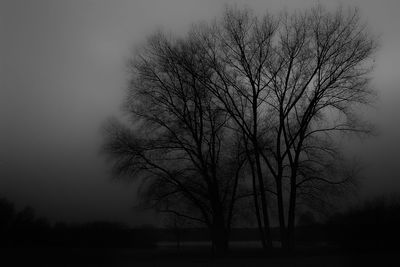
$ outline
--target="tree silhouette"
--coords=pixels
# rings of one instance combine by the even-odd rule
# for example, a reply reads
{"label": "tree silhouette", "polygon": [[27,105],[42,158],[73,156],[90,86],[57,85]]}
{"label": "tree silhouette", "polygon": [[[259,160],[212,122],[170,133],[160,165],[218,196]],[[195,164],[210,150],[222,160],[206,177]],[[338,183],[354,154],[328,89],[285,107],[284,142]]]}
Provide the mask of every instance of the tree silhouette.
{"label": "tree silhouette", "polygon": [[11,226],[14,219],[15,213],[15,211],[14,204],[5,198],[0,198],[0,227],[1,231],[5,231]]}
{"label": "tree silhouette", "polygon": [[[350,182],[358,171],[347,164],[335,142],[341,133],[369,134],[372,128],[357,115],[360,107],[373,101],[373,91],[368,87],[369,75],[372,70],[372,57],[377,47],[376,41],[363,24],[356,9],[329,11],[318,5],[311,9],[291,14],[285,12],[276,17],[267,13],[259,18],[251,10],[227,7],[221,19],[209,24],[194,25],[186,36],[177,38],[160,33],[153,35],[131,63],[130,67],[132,78],[127,99],[126,109],[132,123],[130,127],[114,122],[108,131],[107,150],[114,160],[116,173],[143,177],[147,182],[146,192],[157,208],[207,224],[216,247],[222,251],[226,250],[235,202],[242,197],[253,197],[262,243],[265,248],[273,246],[270,231],[270,208],[277,208],[282,246],[293,250],[297,203],[301,201],[311,204],[324,198],[332,189]],[[243,189],[251,183],[252,193],[247,195]]]}
{"label": "tree silhouette", "polygon": [[[362,106],[373,101],[375,93],[368,87],[369,75],[372,69],[372,57],[377,47],[376,41],[369,33],[365,25],[361,24],[357,9],[339,10],[332,13],[318,5],[310,10],[293,14],[283,13],[278,18],[267,14],[260,18],[247,9],[227,8],[223,20],[211,25],[198,28],[190,38],[197,40],[206,55],[201,61],[215,74],[202,77],[198,74],[199,79],[219,101],[221,108],[226,110],[248,141],[252,157],[247,158],[255,164],[255,173],[258,178],[258,187],[254,186],[255,192],[260,190],[260,196],[263,221],[267,238],[269,225],[267,203],[271,205],[265,192],[271,192],[269,177],[273,179],[275,183],[273,195],[276,197],[282,244],[288,248],[293,248],[296,204],[300,197],[317,200],[321,188],[325,196],[328,191],[327,185],[342,185],[352,180],[357,172],[357,168],[343,168],[346,164],[334,142],[340,133],[369,134],[372,129],[371,125],[362,121],[357,112]],[[263,174],[260,158],[264,159],[264,169],[268,170],[267,174]],[[256,197],[254,206],[258,206]]]}
{"label": "tree silhouette", "polygon": [[[218,252],[226,251],[229,231],[231,223],[240,170],[244,160],[239,153],[238,141],[227,126],[229,117],[215,102],[213,95],[200,83],[192,72],[207,74],[206,68],[198,64],[198,58],[203,57],[192,43],[178,40],[170,40],[161,32],[150,38],[146,46],[131,63],[130,68],[132,76],[126,108],[128,114],[136,124],[131,128],[115,121],[108,126],[108,140],[105,148],[115,161],[115,170],[117,174],[128,174],[137,178],[143,177],[147,201],[162,212],[169,212],[205,224],[209,227],[214,245]],[[190,72],[180,66],[185,60],[185,67],[192,68]]]}

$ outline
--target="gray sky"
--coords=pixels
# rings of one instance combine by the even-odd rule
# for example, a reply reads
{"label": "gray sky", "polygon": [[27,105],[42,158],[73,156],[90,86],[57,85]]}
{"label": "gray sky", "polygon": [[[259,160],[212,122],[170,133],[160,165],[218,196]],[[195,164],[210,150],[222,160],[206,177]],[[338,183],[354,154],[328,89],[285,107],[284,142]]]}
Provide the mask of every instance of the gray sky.
{"label": "gray sky", "polygon": [[[146,222],[146,218],[131,211],[135,197],[135,184],[129,185],[110,181],[109,167],[98,153],[102,141],[99,128],[102,122],[111,115],[118,115],[124,94],[124,87],[127,80],[124,67],[132,47],[144,41],[146,37],[160,27],[171,32],[182,33],[194,22],[211,19],[221,14],[224,3],[244,3],[258,12],[265,10],[276,12],[285,7],[289,9],[310,7],[316,1],[310,0],[255,0],[251,1],[181,0],[79,0],[38,0],[32,1],[0,0],[0,186],[0,195],[8,198],[19,207],[30,203],[39,213],[53,220],[82,221],[94,219],[117,220],[133,224]],[[381,35],[381,48],[377,56],[375,73],[372,81],[380,96],[379,109],[373,117],[380,129],[381,135],[377,140],[351,143],[371,164],[371,170],[363,190],[370,192],[400,191],[399,176],[396,171],[399,165],[400,137],[400,51],[400,0],[354,0],[341,2],[345,5],[360,6],[362,16],[374,32]],[[329,7],[336,6],[340,1],[321,1]]]}

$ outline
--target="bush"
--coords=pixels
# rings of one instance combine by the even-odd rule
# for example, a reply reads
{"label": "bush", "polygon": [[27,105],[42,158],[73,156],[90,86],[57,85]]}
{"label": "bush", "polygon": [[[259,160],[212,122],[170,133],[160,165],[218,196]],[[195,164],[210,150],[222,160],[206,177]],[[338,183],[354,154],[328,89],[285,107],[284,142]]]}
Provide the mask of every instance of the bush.
{"label": "bush", "polygon": [[395,198],[378,198],[367,202],[360,206],[352,209],[344,213],[333,216],[328,222],[326,226],[327,237],[331,243],[338,245],[344,248],[358,248],[389,249],[393,249],[400,248],[399,242],[400,234],[400,202]]}

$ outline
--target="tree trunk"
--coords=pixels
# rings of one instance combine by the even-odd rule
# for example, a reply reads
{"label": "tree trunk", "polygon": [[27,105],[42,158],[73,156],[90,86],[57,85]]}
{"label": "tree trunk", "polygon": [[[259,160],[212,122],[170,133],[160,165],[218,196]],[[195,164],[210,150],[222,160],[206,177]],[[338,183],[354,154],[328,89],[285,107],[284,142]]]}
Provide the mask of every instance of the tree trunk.
{"label": "tree trunk", "polygon": [[287,242],[288,246],[288,251],[292,252],[295,248],[295,212],[296,208],[297,190],[296,180],[297,176],[298,164],[302,145],[304,140],[305,130],[300,133],[299,142],[297,146],[295,157],[291,167],[290,188],[289,210],[288,219],[288,232],[287,236],[288,236]]}
{"label": "tree trunk", "polygon": [[294,178],[292,175],[291,180],[291,185],[290,196],[289,205],[288,224],[287,243],[287,247],[288,251],[292,252],[295,248],[295,219],[296,199],[296,179],[295,175]]}
{"label": "tree trunk", "polygon": [[281,248],[286,249],[287,249],[288,246],[287,241],[287,233],[285,224],[284,207],[283,200],[282,187],[282,183],[281,179],[278,178],[276,182],[277,188],[277,194],[278,208],[278,212],[279,224],[280,234]]}
{"label": "tree trunk", "polygon": [[253,190],[254,202],[255,210],[257,221],[258,228],[259,230],[260,240],[262,244],[262,246],[265,250],[267,248],[264,231],[262,224],[261,218],[259,205],[258,200],[258,190],[256,182],[256,178],[254,170],[254,165],[250,158],[249,159],[251,169],[252,179]]}
{"label": "tree trunk", "polygon": [[267,249],[268,248],[272,248],[272,243],[270,231],[270,226],[267,202],[264,183],[262,175],[260,159],[259,152],[257,151],[258,149],[259,148],[255,147],[255,154],[256,166],[257,174],[259,182],[260,190],[261,202],[261,206],[263,215],[264,227],[264,231],[266,242]]}
{"label": "tree trunk", "polygon": [[247,158],[249,162],[252,178],[252,183],[253,195],[254,205],[257,222],[259,233],[260,242],[261,242],[263,249],[266,249],[267,247],[265,235],[262,223],[261,218],[259,203],[258,197],[259,191],[257,185],[256,176],[254,168],[254,163],[251,156],[247,146],[247,141],[245,146],[246,150]]}
{"label": "tree trunk", "polygon": [[253,131],[251,139],[255,156],[256,170],[259,184],[261,201],[261,205],[263,217],[264,227],[264,231],[266,242],[266,248],[272,248],[272,243],[270,231],[270,226],[268,210],[267,202],[264,183],[262,173],[260,158],[260,148],[258,142],[258,113],[257,115],[258,109],[258,101],[257,96],[258,98],[256,87],[254,82],[250,77],[250,82],[252,86],[253,92],[252,110],[253,114]]}
{"label": "tree trunk", "polygon": [[277,176],[275,176],[277,194],[278,214],[280,233],[281,248],[286,249],[287,247],[287,241],[286,243],[287,236],[285,222],[285,213],[283,199],[282,187],[283,169],[283,160],[281,154],[281,137],[284,132],[285,123],[284,122],[284,118],[283,114],[284,114],[282,102],[281,102],[279,114],[280,120],[280,125],[278,133],[277,142],[277,159],[278,171]]}
{"label": "tree trunk", "polygon": [[222,224],[221,223],[223,222],[219,222],[218,218],[211,230],[211,235],[212,241],[213,251],[215,255],[219,256],[223,255],[227,253],[229,248],[229,240],[228,229]]}
{"label": "tree trunk", "polygon": [[211,232],[211,236],[213,251],[217,256],[226,254],[228,250],[229,232],[229,224],[226,224],[226,221],[221,202],[219,200],[219,194],[216,188],[213,196],[212,203],[213,221],[210,228]]}

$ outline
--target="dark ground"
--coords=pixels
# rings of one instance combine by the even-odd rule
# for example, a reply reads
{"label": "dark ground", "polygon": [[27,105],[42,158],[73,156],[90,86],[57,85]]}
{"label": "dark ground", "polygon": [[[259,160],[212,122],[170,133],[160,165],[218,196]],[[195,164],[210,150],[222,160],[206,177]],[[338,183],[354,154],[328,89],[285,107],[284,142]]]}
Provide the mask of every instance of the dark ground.
{"label": "dark ground", "polygon": [[118,267],[127,266],[242,266],[246,267],[255,266],[287,267],[292,266],[324,266],[328,267],[345,266],[400,266],[399,254],[395,251],[358,251],[344,252],[340,250],[332,248],[306,249],[299,249],[294,255],[286,255],[276,251],[267,254],[256,248],[233,248],[229,254],[223,257],[213,257],[208,246],[185,246],[180,249],[169,247],[150,249],[131,249],[127,248],[123,249],[91,248],[1,248],[1,259],[0,266],[80,266],[84,267],[91,266],[114,266]]}
{"label": "dark ground", "polygon": [[[333,217],[323,224],[313,222],[296,228],[296,252],[289,255],[277,249],[267,253],[263,251],[257,238],[259,230],[251,228],[233,228],[229,253],[222,257],[215,257],[212,253],[208,229],[200,228],[164,229],[149,227],[131,229],[115,223],[103,222],[96,222],[84,224],[67,224],[61,223],[52,225],[34,217],[31,209],[26,209],[13,215],[12,204],[3,201],[3,211],[0,215],[0,267],[17,266],[80,266],[84,267],[91,266],[225,266],[242,266],[246,267],[257,266],[285,267],[294,266],[324,266],[328,267],[345,266],[400,266],[400,202],[394,204],[378,201]],[[274,246],[279,247],[278,228],[272,228],[271,237],[274,241]],[[181,248],[177,248],[177,240],[181,240]]]}

